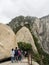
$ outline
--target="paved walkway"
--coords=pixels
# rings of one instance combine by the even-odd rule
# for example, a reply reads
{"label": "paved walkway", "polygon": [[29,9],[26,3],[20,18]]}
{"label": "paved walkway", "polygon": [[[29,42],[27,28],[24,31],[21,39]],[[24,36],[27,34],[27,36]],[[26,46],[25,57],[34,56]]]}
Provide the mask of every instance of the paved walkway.
{"label": "paved walkway", "polygon": [[[11,61],[2,63],[0,65],[28,65],[28,60],[26,59],[22,59],[22,61],[18,61],[18,62],[11,63]],[[32,63],[32,65],[40,65],[38,63],[33,60]]]}
{"label": "paved walkway", "polygon": [[0,64],[1,65],[28,65],[28,63],[20,63],[22,62],[16,63],[7,62],[5,63]]}
{"label": "paved walkway", "polygon": [[18,62],[11,63],[11,61],[2,63],[0,65],[28,65],[28,63],[27,59],[23,59],[22,61],[18,61]]}

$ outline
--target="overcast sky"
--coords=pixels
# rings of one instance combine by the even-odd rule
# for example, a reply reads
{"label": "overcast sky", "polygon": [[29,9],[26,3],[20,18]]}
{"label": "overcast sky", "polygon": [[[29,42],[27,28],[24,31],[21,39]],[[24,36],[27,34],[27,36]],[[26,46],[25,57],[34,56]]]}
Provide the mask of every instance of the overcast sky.
{"label": "overcast sky", "polygon": [[6,23],[10,22],[11,19],[17,16],[21,15],[28,16],[28,15],[31,16],[41,17],[49,14],[49,0],[0,0],[0,23]]}

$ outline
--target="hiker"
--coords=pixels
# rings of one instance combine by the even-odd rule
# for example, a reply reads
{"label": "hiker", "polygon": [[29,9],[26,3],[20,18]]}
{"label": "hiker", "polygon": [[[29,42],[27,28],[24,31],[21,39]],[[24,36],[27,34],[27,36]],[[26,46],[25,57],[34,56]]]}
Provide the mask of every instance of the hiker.
{"label": "hiker", "polygon": [[15,51],[15,61],[18,61],[18,50],[16,46]]}
{"label": "hiker", "polygon": [[21,51],[22,50],[18,49],[18,59],[20,62],[22,57],[21,56]]}
{"label": "hiker", "polygon": [[13,48],[12,47],[11,54],[11,60],[12,64],[14,61],[14,56],[15,52]]}
{"label": "hiker", "polygon": [[27,51],[24,51],[24,56],[27,57],[28,53],[27,55]]}

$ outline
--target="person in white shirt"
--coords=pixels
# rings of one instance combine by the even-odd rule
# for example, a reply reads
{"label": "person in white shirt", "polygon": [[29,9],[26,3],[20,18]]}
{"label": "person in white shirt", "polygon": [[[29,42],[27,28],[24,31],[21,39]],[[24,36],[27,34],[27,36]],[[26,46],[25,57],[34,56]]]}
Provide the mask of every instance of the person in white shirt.
{"label": "person in white shirt", "polygon": [[14,62],[14,58],[15,52],[13,48],[11,51],[11,60],[12,64]]}

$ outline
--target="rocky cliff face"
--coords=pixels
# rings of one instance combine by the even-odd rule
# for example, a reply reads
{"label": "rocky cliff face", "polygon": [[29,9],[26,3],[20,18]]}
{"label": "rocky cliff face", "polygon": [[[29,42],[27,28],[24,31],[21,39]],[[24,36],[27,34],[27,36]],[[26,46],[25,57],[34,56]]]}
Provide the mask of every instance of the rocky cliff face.
{"label": "rocky cliff face", "polygon": [[9,26],[2,24],[0,24],[0,60],[6,58],[10,57],[10,53],[12,48],[16,48],[15,47],[16,38],[14,33]]}
{"label": "rocky cliff face", "polygon": [[49,54],[49,15],[41,18],[26,16],[28,17],[21,16],[14,18],[8,25],[12,28],[15,33],[22,27],[25,26],[29,29],[32,34],[36,34],[35,35],[38,39],[38,41],[45,52]]}
{"label": "rocky cliff face", "polygon": [[16,34],[16,41],[19,42],[23,42],[30,43],[32,46],[33,52],[37,54],[38,52],[34,42],[34,40],[28,28],[24,27],[22,27]]}
{"label": "rocky cliff face", "polygon": [[42,47],[45,52],[49,54],[49,15],[41,18],[40,17],[41,22],[40,23],[40,28],[39,32],[41,30],[40,34],[42,35],[39,35],[41,39],[42,43]]}

